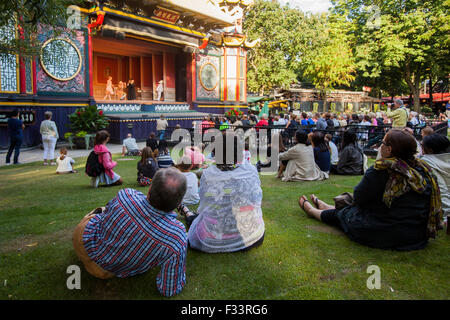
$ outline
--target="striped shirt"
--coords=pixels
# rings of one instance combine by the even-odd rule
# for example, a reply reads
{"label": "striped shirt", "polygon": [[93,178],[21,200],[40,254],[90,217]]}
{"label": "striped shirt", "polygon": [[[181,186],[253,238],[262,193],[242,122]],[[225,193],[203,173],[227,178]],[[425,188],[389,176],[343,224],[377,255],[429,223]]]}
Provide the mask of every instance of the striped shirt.
{"label": "striped shirt", "polygon": [[83,240],[85,248],[90,258],[104,269],[113,273],[118,277],[123,278],[143,273],[157,266],[162,266],[156,280],[157,288],[163,296],[171,296],[180,293],[186,282],[185,269],[187,246],[187,235],[184,225],[176,219],[177,214],[173,212],[163,212],[151,206],[144,194],[133,189],[123,189],[108,203],[104,212],[97,215],[88,222],[83,234]]}
{"label": "striped shirt", "polygon": [[167,168],[173,165],[174,164],[169,152],[165,154],[159,154],[157,158],[157,160],[159,168]]}

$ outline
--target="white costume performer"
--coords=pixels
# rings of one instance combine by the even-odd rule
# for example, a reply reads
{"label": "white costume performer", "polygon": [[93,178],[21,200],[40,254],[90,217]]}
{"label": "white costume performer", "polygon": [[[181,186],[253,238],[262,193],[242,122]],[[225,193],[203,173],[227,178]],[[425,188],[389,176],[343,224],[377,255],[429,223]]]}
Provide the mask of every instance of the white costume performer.
{"label": "white costume performer", "polygon": [[163,85],[163,80],[161,80],[160,79],[159,84],[156,89],[156,90],[158,94],[157,100],[159,101],[161,100],[161,96],[164,90]]}

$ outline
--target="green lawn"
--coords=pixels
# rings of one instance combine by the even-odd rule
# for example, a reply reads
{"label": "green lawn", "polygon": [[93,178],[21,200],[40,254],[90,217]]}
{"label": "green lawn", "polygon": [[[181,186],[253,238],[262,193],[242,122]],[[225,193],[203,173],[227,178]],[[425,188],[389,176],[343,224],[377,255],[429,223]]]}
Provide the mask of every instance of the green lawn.
{"label": "green lawn", "polygon": [[[437,240],[431,240],[427,249],[414,252],[398,252],[373,249],[356,244],[335,230],[309,218],[298,207],[297,200],[300,195],[314,193],[328,202],[336,195],[351,190],[361,177],[341,177],[333,176],[327,181],[303,183],[283,183],[272,176],[262,176],[263,200],[263,211],[266,228],[264,245],[245,253],[207,254],[189,251],[187,259],[187,283],[182,293],[170,299],[419,299],[449,299],[450,259],[450,237],[441,231]],[[126,182],[123,186],[93,189],[89,187],[89,178],[84,175],[85,158],[79,158],[76,167],[81,173],[61,176],[54,174],[55,167],[44,167],[37,163],[0,168],[0,299],[167,299],[160,296],[155,283],[157,270],[152,270],[144,274],[126,279],[99,280],[92,277],[82,269],[81,290],[68,290],[66,286],[67,275],[66,270],[69,265],[77,264],[81,266],[72,247],[71,238],[74,227],[86,213],[96,207],[105,205],[121,188],[130,187],[146,192],[148,188],[138,187],[136,183],[136,161],[119,161],[117,171]],[[371,275],[366,272],[369,265],[378,265],[381,271],[381,289],[369,290],[366,285],[367,278]]]}

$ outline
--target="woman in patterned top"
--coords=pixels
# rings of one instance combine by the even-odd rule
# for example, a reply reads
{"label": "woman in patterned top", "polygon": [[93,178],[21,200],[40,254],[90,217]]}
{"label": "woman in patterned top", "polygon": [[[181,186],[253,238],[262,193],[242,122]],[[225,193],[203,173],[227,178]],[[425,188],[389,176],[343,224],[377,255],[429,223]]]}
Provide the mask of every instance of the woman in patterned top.
{"label": "woman in patterned top", "polygon": [[[179,208],[180,214],[185,214],[187,223],[190,227],[188,234],[189,245],[194,249],[209,253],[245,251],[262,244],[264,237],[265,227],[262,215],[261,205],[262,201],[262,192],[259,176],[255,166],[248,164],[237,164],[242,162],[243,151],[237,148],[238,142],[233,133],[224,134],[223,153],[222,159],[218,159],[218,155],[216,151],[216,166],[211,166],[203,172],[200,182],[199,192],[200,196],[200,204],[198,208],[198,214],[193,213],[183,206]],[[234,143],[233,162],[228,164],[223,161],[226,157],[226,143]]]}
{"label": "woman in patterned top", "polygon": [[381,150],[381,159],[376,161],[374,166],[368,169],[360,183],[354,189],[353,203],[349,205],[342,205],[340,209],[331,206],[320,200],[314,195],[310,195],[310,200],[314,203],[315,208],[304,195],[299,200],[300,207],[310,216],[325,223],[340,228],[352,240],[367,246],[384,249],[405,250],[415,250],[424,248],[427,244],[430,237],[435,238],[438,230],[443,229],[442,222],[443,216],[440,191],[437,181],[429,165],[414,156],[416,152],[417,145],[413,136],[406,132],[398,130],[390,130],[383,139]]}

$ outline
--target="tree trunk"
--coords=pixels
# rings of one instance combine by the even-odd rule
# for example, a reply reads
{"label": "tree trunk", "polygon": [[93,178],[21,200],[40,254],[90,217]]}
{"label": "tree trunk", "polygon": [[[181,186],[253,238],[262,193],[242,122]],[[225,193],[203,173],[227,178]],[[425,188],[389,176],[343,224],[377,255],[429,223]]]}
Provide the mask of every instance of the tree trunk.
{"label": "tree trunk", "polygon": [[411,72],[409,65],[410,64],[407,64],[405,70],[405,80],[407,83],[414,98],[414,109],[416,112],[420,112],[420,77],[416,74]]}
{"label": "tree trunk", "polygon": [[420,77],[416,75],[414,81],[413,93],[414,95],[414,110],[419,113],[420,111]]}
{"label": "tree trunk", "polygon": [[429,98],[429,106],[432,111],[433,109],[433,88],[432,81],[432,77],[430,74],[430,81],[429,85],[430,83]]}

